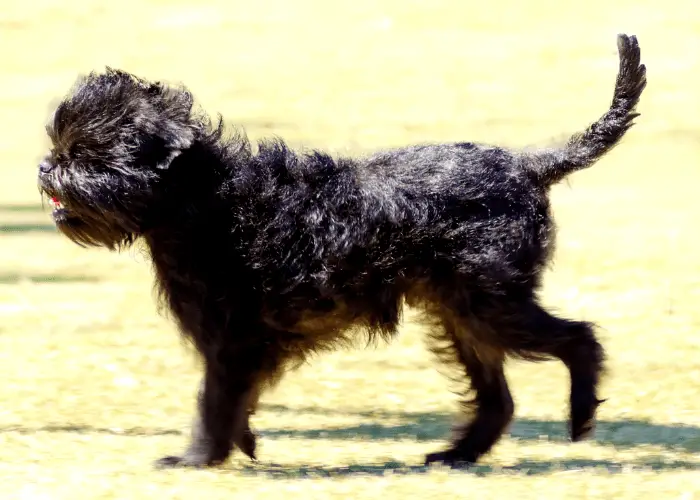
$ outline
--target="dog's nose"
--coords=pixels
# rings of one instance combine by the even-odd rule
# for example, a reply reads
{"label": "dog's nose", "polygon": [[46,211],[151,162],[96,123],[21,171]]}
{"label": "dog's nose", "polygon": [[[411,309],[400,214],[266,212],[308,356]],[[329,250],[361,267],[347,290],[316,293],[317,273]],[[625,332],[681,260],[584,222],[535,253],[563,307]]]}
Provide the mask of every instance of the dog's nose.
{"label": "dog's nose", "polygon": [[47,174],[53,170],[54,166],[49,162],[45,160],[39,164],[39,170],[41,174]]}

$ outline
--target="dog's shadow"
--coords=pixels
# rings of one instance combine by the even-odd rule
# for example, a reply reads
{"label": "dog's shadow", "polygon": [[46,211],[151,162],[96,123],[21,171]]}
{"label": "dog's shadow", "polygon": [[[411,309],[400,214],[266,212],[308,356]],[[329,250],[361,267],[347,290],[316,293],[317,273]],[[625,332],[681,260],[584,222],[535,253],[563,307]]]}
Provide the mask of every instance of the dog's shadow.
{"label": "dog's shadow", "polygon": [[475,465],[452,469],[442,466],[409,465],[401,462],[387,462],[383,464],[358,464],[346,466],[332,467],[312,465],[288,465],[261,462],[254,464],[241,462],[230,469],[237,473],[250,476],[264,476],[275,479],[312,478],[324,478],[352,476],[363,476],[420,475],[427,474],[433,470],[443,470],[449,473],[467,473],[480,476],[511,474],[516,475],[570,474],[589,470],[604,471],[611,474],[642,470],[647,471],[700,471],[700,463],[684,460],[669,460],[664,457],[653,456],[621,462],[601,459],[590,459],[578,458],[553,460],[523,460],[508,466],[486,465]]}
{"label": "dog's shadow", "polygon": [[[260,410],[278,413],[290,412],[323,415],[346,415],[350,414],[373,421],[352,426],[311,429],[262,429],[258,431],[262,438],[338,439],[396,440],[401,439],[420,441],[441,441],[449,437],[456,415],[448,413],[400,412],[385,411],[357,412],[319,408],[297,408],[293,409],[280,405],[262,405]],[[597,420],[594,441],[599,444],[619,448],[630,448],[646,445],[651,445],[688,452],[700,452],[700,427],[685,425],[674,425],[656,424],[640,420],[625,419],[617,421]],[[566,422],[560,421],[520,418],[514,421],[508,433],[510,438],[520,441],[569,442]],[[375,423],[387,420],[399,421],[394,424]]]}
{"label": "dog's shadow", "polygon": [[[260,412],[332,415],[351,415],[377,422],[392,420],[393,424],[365,423],[349,426],[312,429],[279,429],[260,427],[256,430],[261,439],[291,439],[310,440],[317,439],[387,441],[403,439],[423,442],[439,440],[444,447],[454,421],[454,415],[447,413],[393,412],[386,411],[358,412],[320,408],[291,408],[279,405],[261,405]],[[505,474],[535,475],[576,473],[589,469],[604,470],[612,474],[633,470],[685,470],[700,471],[700,461],[677,460],[664,456],[647,455],[642,457],[621,461],[602,459],[572,458],[556,460],[523,460],[508,466],[481,464],[461,469],[465,472],[478,475]],[[650,445],[687,453],[700,453],[700,427],[684,425],[665,425],[636,420],[603,421],[597,421],[595,436],[591,440],[601,445],[624,449]],[[239,456],[230,463],[231,470],[244,475],[264,476],[277,479],[354,476],[358,475],[377,476],[392,475],[425,474],[436,468],[397,462],[390,462],[375,464],[356,464],[340,467],[330,467],[312,464],[275,464],[264,460],[254,464]],[[64,424],[30,428],[19,426],[0,427],[0,433],[13,432],[28,434],[43,432],[63,432],[83,434],[112,434],[126,437],[185,436],[186,432],[176,429],[154,428],[113,429],[83,425]],[[511,440],[562,443],[569,440],[565,422],[521,418],[514,422],[509,433]]]}
{"label": "dog's shadow", "polygon": [[[342,439],[440,441],[449,436],[454,420],[454,415],[445,413],[369,412],[355,412],[318,408],[301,408],[293,409],[279,405],[263,405],[260,410],[278,413],[293,412],[331,415],[352,414],[375,421],[394,419],[400,422],[392,425],[369,423],[343,427],[316,429],[262,429],[258,431],[262,439],[286,438],[299,439]],[[618,462],[613,460],[577,458],[554,460],[523,460],[509,466],[483,465],[464,467],[461,471],[478,475],[505,474],[535,475],[556,473],[567,474],[580,472],[589,469],[604,470],[609,473],[619,473],[631,470],[700,470],[700,461],[672,460],[662,456],[647,456]],[[594,441],[601,445],[623,448],[651,445],[687,452],[700,452],[700,428],[692,426],[655,424],[637,420],[597,421]],[[357,475],[377,476],[417,474],[425,474],[436,468],[420,465],[410,465],[400,462],[388,462],[381,464],[358,464],[341,467],[329,467],[313,465],[280,465],[263,462],[254,465],[241,460],[235,470],[243,474],[267,476],[273,478],[287,479],[297,477],[339,477]],[[512,439],[523,441],[565,442],[569,440],[565,422],[529,419],[518,419],[512,425],[509,434]]]}

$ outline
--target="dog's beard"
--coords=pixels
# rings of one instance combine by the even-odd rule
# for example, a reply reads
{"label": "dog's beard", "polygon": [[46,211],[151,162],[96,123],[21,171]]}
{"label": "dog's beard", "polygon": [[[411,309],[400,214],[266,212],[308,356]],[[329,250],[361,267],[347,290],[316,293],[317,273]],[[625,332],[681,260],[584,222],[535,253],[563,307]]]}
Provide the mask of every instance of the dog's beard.
{"label": "dog's beard", "polygon": [[126,232],[119,228],[111,226],[105,221],[99,221],[92,220],[88,222],[84,219],[73,215],[64,208],[58,208],[53,211],[52,216],[58,230],[72,241],[80,246],[102,246],[112,250],[126,247],[132,244],[136,237],[133,233]]}
{"label": "dog's beard", "polygon": [[78,245],[83,247],[92,246],[100,246],[115,250],[130,246],[135,240],[137,235],[127,230],[111,218],[109,213],[100,212],[95,208],[81,207],[74,203],[65,204],[57,195],[49,195],[44,188],[40,188],[43,194],[49,196],[54,207],[51,216],[58,230],[65,236]]}

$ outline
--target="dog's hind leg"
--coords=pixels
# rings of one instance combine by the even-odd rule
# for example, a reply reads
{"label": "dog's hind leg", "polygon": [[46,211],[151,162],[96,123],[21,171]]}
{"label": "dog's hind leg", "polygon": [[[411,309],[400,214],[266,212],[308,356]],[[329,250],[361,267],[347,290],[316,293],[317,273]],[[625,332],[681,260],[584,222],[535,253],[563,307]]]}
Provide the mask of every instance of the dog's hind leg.
{"label": "dog's hind leg", "polygon": [[481,327],[487,341],[499,346],[508,354],[531,360],[540,360],[548,358],[559,358],[567,367],[570,374],[570,433],[573,441],[581,440],[593,430],[595,413],[600,401],[595,393],[603,370],[604,350],[596,338],[593,325],[582,321],[573,321],[556,317],[544,310],[531,295],[527,293],[518,298],[484,296],[471,297],[470,305],[471,313]]}
{"label": "dog's hind leg", "polygon": [[510,347],[511,353],[519,357],[536,359],[542,355],[558,358],[567,366],[570,376],[570,432],[572,441],[578,441],[585,438],[593,431],[596,409],[602,401],[597,398],[597,388],[603,371],[604,349],[596,338],[593,324],[586,322],[569,320],[553,316],[532,300],[512,311],[504,323],[511,323],[511,328],[500,328],[499,333]]}
{"label": "dog's hind leg", "polygon": [[[444,318],[444,334],[440,332],[433,336],[438,342],[432,348],[444,362],[457,361],[471,381],[471,388],[474,393],[473,400],[463,403],[474,410],[474,416],[470,423],[464,427],[451,448],[445,451],[429,454],[426,458],[425,463],[441,462],[451,465],[475,463],[479,457],[488,452],[500,438],[512,419],[514,411],[514,405],[504,373],[504,352],[500,349],[478,344],[461,321],[454,321],[450,318]],[[453,359],[444,359],[447,354]]]}

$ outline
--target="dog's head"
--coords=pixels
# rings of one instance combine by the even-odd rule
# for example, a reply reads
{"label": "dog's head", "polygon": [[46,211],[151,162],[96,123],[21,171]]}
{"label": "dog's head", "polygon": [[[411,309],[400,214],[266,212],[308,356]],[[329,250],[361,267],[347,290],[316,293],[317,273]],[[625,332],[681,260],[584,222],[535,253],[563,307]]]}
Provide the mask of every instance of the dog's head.
{"label": "dog's head", "polygon": [[192,117],[193,98],[187,90],[144,81],[125,72],[108,68],[104,74],[92,73],[80,79],[66,98],[59,104],[47,126],[47,132],[52,144],[51,150],[39,166],[38,180],[40,191],[54,202],[53,218],[60,231],[79,245],[103,246],[113,249],[129,244],[143,232],[145,218],[157,203],[159,181],[176,157],[193,145],[202,129],[202,123]]}

